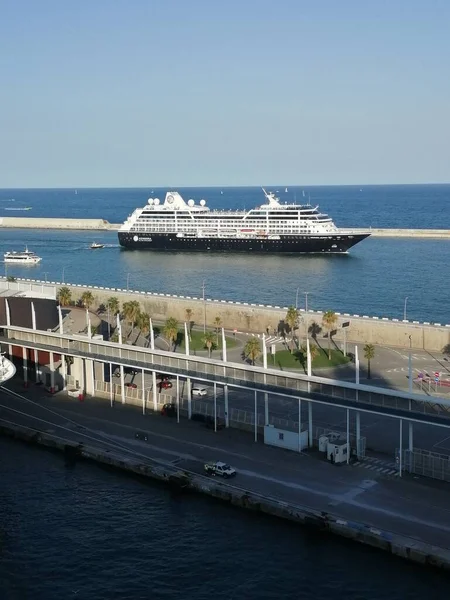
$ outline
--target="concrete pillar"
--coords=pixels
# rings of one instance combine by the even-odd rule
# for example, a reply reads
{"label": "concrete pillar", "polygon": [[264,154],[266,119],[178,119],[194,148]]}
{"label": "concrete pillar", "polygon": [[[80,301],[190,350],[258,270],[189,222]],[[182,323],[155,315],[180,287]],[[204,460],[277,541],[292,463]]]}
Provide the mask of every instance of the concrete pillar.
{"label": "concrete pillar", "polygon": [[347,464],[349,464],[351,446],[350,443],[350,434],[349,430],[350,424],[350,412],[348,408],[346,411],[346,432],[347,452]]}
{"label": "concrete pillar", "polygon": [[268,393],[265,393],[264,396],[264,406],[265,420],[265,424],[266,426],[269,425],[269,408],[268,397]]}
{"label": "concrete pillar", "polygon": [[22,349],[23,359],[23,367],[24,387],[27,388],[28,386],[28,377],[27,350],[24,346]]}
{"label": "concrete pillar", "polygon": [[179,423],[180,419],[180,390],[179,379],[179,375],[177,375],[176,378],[176,397],[177,417],[177,423]]}
{"label": "concrete pillar", "polygon": [[214,431],[217,432],[217,384],[215,381],[213,385],[214,395]]}
{"label": "concrete pillar", "polygon": [[49,355],[49,359],[50,377],[50,386],[51,392],[52,394],[55,390],[55,372],[54,357],[54,353],[50,351]]}
{"label": "concrete pillar", "polygon": [[356,446],[358,460],[360,457],[360,415],[359,411],[356,411]]}
{"label": "concrete pillar", "polygon": [[120,372],[121,392],[121,398],[122,404],[125,404],[126,400],[125,399],[125,384],[124,377],[125,379],[124,366],[122,365],[120,365]]}
{"label": "concrete pillar", "polygon": [[[358,387],[360,384],[359,361],[358,352],[358,348],[356,344],[355,345],[355,382]],[[356,400],[358,400],[358,390],[356,390]]]}
{"label": "concrete pillar", "polygon": [[80,358],[80,367],[81,365],[80,372],[80,386],[81,392],[84,397],[85,393],[85,360],[84,358]]}
{"label": "concrete pillar", "polygon": [[309,394],[311,391],[311,383],[309,379],[312,375],[312,365],[310,349],[310,342],[308,336],[306,340],[307,352],[307,375],[308,379],[307,388]]}
{"label": "concrete pillar", "polygon": [[309,447],[313,447],[313,417],[312,402],[308,402],[308,443]]}
{"label": "concrete pillar", "polygon": [[228,387],[226,384],[224,387],[224,400],[225,420],[225,427],[228,428],[229,426],[229,410],[228,391]]}
{"label": "concrete pillar", "polygon": [[409,425],[408,438],[408,448],[411,453],[413,450],[413,422],[410,421],[408,425]]}
{"label": "concrete pillar", "polygon": [[402,453],[402,448],[403,428],[403,421],[404,420],[400,419],[399,426],[399,473],[399,477],[402,477],[402,462],[403,458]]}
{"label": "concrete pillar", "polygon": [[255,390],[254,393],[254,402],[255,406],[254,407],[255,413],[254,420],[255,418],[254,429],[254,441],[257,442],[257,398],[257,390]]}
{"label": "concrete pillar", "polygon": [[[6,324],[7,326],[11,326],[11,320],[9,302],[5,297],[6,320]],[[12,360],[13,353],[12,346],[11,344],[8,344],[8,351],[9,359]],[[12,336],[11,335],[8,329],[8,337]]]}
{"label": "concrete pillar", "polygon": [[157,383],[156,378],[156,371],[152,371],[152,381],[153,401],[153,409],[155,413],[158,411]]}
{"label": "concrete pillar", "polygon": [[302,421],[301,408],[301,400],[299,397],[298,402],[298,438],[299,436],[298,445],[298,450],[301,454],[302,451],[301,444]]}
{"label": "concrete pillar", "polygon": [[146,404],[145,385],[145,372],[143,368],[141,373],[142,385],[142,410],[144,416],[146,412]]}
{"label": "concrete pillar", "polygon": [[113,380],[112,367],[112,363],[109,363],[109,375],[110,395],[110,405],[112,409],[114,401],[113,396],[113,386],[114,388]]}
{"label": "concrete pillar", "polygon": [[59,332],[62,336],[63,334],[63,324],[62,309],[60,305],[58,305],[58,309],[59,325]]}
{"label": "concrete pillar", "polygon": [[66,388],[67,370],[66,357],[65,355],[61,355],[61,372],[62,386],[62,390],[65,390]]}
{"label": "concrete pillar", "polygon": [[192,413],[192,401],[191,386],[191,382],[190,378],[187,378],[186,382],[187,390],[188,411],[188,419],[191,419]]}

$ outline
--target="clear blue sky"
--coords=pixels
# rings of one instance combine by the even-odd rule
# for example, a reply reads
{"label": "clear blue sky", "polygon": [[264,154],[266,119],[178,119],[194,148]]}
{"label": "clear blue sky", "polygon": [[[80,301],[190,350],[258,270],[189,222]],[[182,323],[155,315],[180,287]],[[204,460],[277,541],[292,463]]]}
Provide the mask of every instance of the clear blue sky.
{"label": "clear blue sky", "polygon": [[318,184],[450,182],[450,0],[85,0],[0,0],[0,187],[164,186],[199,185]]}

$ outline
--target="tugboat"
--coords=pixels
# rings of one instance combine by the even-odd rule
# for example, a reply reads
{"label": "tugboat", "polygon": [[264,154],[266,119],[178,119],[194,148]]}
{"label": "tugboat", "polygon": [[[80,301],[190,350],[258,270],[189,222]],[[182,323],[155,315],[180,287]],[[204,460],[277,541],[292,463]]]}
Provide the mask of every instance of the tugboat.
{"label": "tugboat", "polygon": [[100,244],[95,242],[93,242],[90,247],[90,249],[100,249],[104,248],[104,244]]}

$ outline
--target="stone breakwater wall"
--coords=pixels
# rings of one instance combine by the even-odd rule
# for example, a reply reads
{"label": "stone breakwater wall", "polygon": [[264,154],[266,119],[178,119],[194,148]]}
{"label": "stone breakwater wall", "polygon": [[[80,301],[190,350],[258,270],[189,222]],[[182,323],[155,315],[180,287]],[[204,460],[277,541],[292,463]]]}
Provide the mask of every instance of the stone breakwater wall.
{"label": "stone breakwater wall", "polygon": [[[419,238],[442,239],[450,239],[450,230],[440,229],[388,229],[370,228],[371,235],[374,237],[408,238]],[[355,232],[364,232],[368,230],[356,229]]]}
{"label": "stone breakwater wall", "polygon": [[280,499],[266,496],[211,478],[187,471],[181,471],[169,464],[152,463],[150,458],[145,464],[141,459],[122,455],[117,451],[106,451],[100,448],[89,447],[26,427],[10,423],[0,423],[0,434],[31,444],[42,446],[50,450],[63,452],[67,461],[85,460],[94,462],[140,477],[152,479],[163,483],[179,492],[196,492],[212,497],[220,501],[245,509],[288,520],[313,530],[341,536],[379,549],[394,555],[422,565],[450,571],[450,550],[425,543],[421,541],[379,529],[369,524],[343,519],[332,513],[320,512],[311,507],[285,502]]}
{"label": "stone breakwater wall", "polygon": [[0,219],[0,227],[7,228],[40,229],[84,230],[118,230],[120,225],[116,224],[112,224],[105,220],[101,219],[82,219],[60,218],[40,218],[18,217],[4,217]]}
{"label": "stone breakwater wall", "polygon": [[[3,286],[14,292],[22,292],[52,293],[55,298],[60,287],[66,286],[72,291],[72,298],[76,303],[85,291],[91,291],[94,297],[93,310],[106,303],[111,296],[117,297],[122,305],[125,301],[138,300],[142,310],[148,313],[154,321],[163,321],[169,317],[175,317],[181,324],[186,318],[186,309],[192,309],[191,321],[198,325],[202,325],[206,314],[206,325],[213,328],[215,318],[220,317],[222,325],[227,330],[250,333],[260,336],[268,330],[270,335],[280,335],[285,328],[284,321],[288,307],[261,305],[257,304],[200,298],[114,288],[76,284],[19,279],[14,282],[6,282],[4,278],[0,278]],[[450,343],[450,324],[409,321],[336,312],[338,320],[333,338],[336,342],[343,342],[345,335],[348,342],[390,346],[407,349],[412,348],[440,352]],[[306,332],[314,322],[322,328],[323,311],[306,311],[299,309],[300,318],[297,333],[301,340],[305,338]],[[327,332],[321,330],[317,335],[318,340],[322,341]],[[341,327],[345,323],[350,323],[346,328]]]}

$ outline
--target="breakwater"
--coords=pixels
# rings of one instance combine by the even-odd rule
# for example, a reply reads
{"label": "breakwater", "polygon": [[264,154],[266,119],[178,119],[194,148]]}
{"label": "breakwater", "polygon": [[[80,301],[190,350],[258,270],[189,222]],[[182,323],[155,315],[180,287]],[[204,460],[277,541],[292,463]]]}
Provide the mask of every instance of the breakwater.
{"label": "breakwater", "polygon": [[[182,323],[186,320],[186,310],[191,309],[190,320],[195,324],[203,324],[204,319],[208,327],[215,327],[215,321],[218,316],[222,326],[229,331],[246,332],[259,336],[268,331],[270,335],[280,335],[285,329],[285,318],[288,307],[264,305],[255,303],[239,302],[184,296],[179,296],[154,292],[136,291],[98,286],[19,279],[13,282],[0,278],[3,287],[12,292],[36,293],[40,294],[44,292],[56,298],[59,289],[63,286],[70,288],[73,303],[77,303],[84,292],[90,291],[94,298],[93,311],[101,308],[111,296],[116,296],[121,304],[127,301],[136,300],[140,303],[141,310],[145,311],[156,321],[163,321],[169,317],[173,317]],[[337,342],[343,342],[370,343],[376,345],[441,352],[450,342],[450,324],[411,321],[336,312],[337,322],[332,337]],[[319,340],[328,334],[322,330],[323,311],[319,311],[299,309],[299,323],[297,334],[301,337],[306,336],[306,331],[316,324],[318,328],[316,333]]]}
{"label": "breakwater", "polygon": [[[67,230],[89,230],[106,231],[104,230],[116,231],[121,227],[121,223],[112,223],[104,219],[89,219],[26,217],[4,217],[0,219],[0,228],[46,229]],[[424,229],[370,228],[371,236],[376,237],[407,238],[450,239],[450,230],[446,229]],[[368,229],[353,228],[352,230],[357,233],[365,233]]]}
{"label": "breakwater", "polygon": [[166,464],[148,459],[144,462],[142,458],[125,456],[120,450],[112,451],[67,440],[52,434],[9,422],[0,424],[0,434],[34,445],[38,445],[51,450],[64,453],[67,462],[72,464],[78,460],[88,460],[136,476],[159,481],[180,493],[196,492],[244,509],[262,513],[291,521],[314,531],[337,535],[365,544],[416,563],[450,571],[450,551],[446,549],[375,527],[374,525],[341,518],[336,514],[318,511],[311,507],[285,502],[281,499],[263,495],[188,471],[178,469],[175,465]]}
{"label": "breakwater", "polygon": [[4,217],[0,219],[0,228],[44,229],[72,230],[113,231],[119,230],[120,224],[112,224],[106,220],[102,219],[84,219],[62,218],[40,218],[18,217]]}

